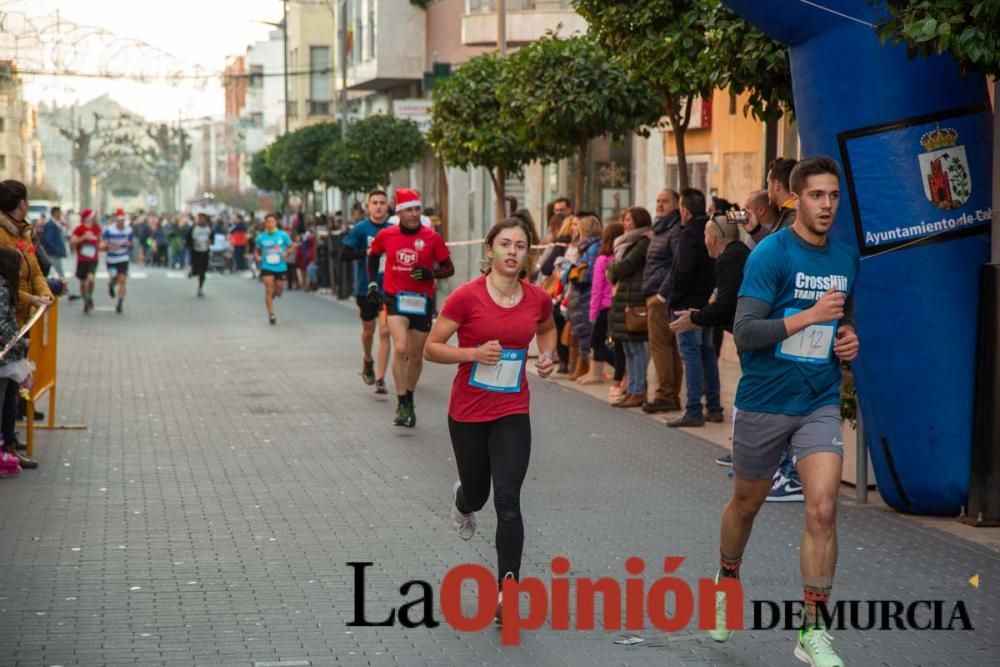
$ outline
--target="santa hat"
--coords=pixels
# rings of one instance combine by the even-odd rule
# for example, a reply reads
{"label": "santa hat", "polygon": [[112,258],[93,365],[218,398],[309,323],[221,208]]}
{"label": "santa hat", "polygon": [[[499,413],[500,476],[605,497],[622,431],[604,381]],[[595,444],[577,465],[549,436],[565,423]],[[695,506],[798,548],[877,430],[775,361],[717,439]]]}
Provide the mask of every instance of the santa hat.
{"label": "santa hat", "polygon": [[422,208],[422,204],[419,193],[415,190],[399,188],[395,190],[395,200],[396,198],[395,210],[398,211],[415,207]]}
{"label": "santa hat", "polygon": [[84,222],[93,217],[94,213],[93,209],[89,208],[84,208],[81,213],[81,221]]}
{"label": "santa hat", "polygon": [[126,215],[125,210],[122,208],[118,208],[115,213],[116,217],[120,218],[124,218]]}

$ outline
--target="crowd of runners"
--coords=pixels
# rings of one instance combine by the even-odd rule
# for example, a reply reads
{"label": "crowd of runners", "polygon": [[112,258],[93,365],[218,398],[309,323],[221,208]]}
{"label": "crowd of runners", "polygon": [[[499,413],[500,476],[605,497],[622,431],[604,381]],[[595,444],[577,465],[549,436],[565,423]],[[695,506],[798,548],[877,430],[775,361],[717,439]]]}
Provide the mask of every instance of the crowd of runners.
{"label": "crowd of runners", "polygon": [[[379,395],[388,394],[387,371],[397,398],[393,425],[416,428],[416,393],[424,361],[458,365],[448,403],[448,427],[457,469],[447,514],[461,539],[470,540],[492,489],[496,520],[498,622],[502,616],[504,581],[520,579],[524,534],[520,497],[530,461],[531,435],[528,366],[543,380],[559,369],[584,384],[608,381],[603,366],[615,371],[613,405],[641,407],[648,412],[682,410],[672,427],[698,427],[706,420],[722,421],[713,327],[733,332],[743,369],[733,412],[732,495],[722,514],[717,579],[737,578],[756,515],[778,484],[797,471],[806,510],[800,560],[806,622],[798,637],[794,655],[816,667],[842,666],[816,608],[829,600],[837,558],[836,511],[842,464],[839,403],[840,369],[858,354],[851,301],[858,261],[852,249],[828,237],[840,199],[839,168],[833,160],[821,157],[772,164],[768,180],[782,206],[756,210],[756,194],[745,208],[709,207],[698,190],[660,193],[655,219],[638,206],[607,224],[561,197],[541,239],[529,214],[521,210],[491,227],[484,240],[484,273],[452,291],[438,308],[436,283],[455,274],[448,245],[421,214],[424,207],[416,190],[395,189],[392,219],[387,192],[375,189],[366,195],[365,214],[345,233],[341,261],[354,263],[355,299],[361,321],[361,379]],[[0,343],[7,343],[30,310],[54,298],[37,269],[25,216],[26,192],[5,184],[0,193]],[[99,253],[105,252],[109,296],[122,314],[136,237],[123,210],[102,227],[88,208],[68,238],[77,260],[76,275],[85,313],[92,312]],[[276,324],[275,299],[283,295],[296,245],[273,213],[251,239],[253,265],[259,273],[268,321]],[[3,389],[3,466],[19,457],[7,398],[25,371],[16,348],[0,361],[0,385]],[[203,297],[213,240],[213,225],[201,214],[185,238],[198,297]],[[659,392],[647,401],[648,341],[674,346],[672,369],[657,368]],[[726,594],[717,593],[715,641],[728,641],[732,631],[725,626]],[[681,368],[688,376],[685,405],[680,404]]]}
{"label": "crowd of runners", "polygon": [[[655,233],[652,216],[641,208],[628,209],[623,224],[603,225],[594,213],[571,211],[568,199],[559,201],[567,210],[552,215],[549,234],[541,242],[529,216],[520,213],[498,223],[485,235],[486,268],[483,275],[451,291],[436,317],[435,282],[454,271],[446,244],[434,230],[421,226],[419,197],[414,191],[396,190],[397,225],[388,224],[388,198],[380,189],[367,194],[367,214],[347,235],[343,259],[356,261],[355,296],[362,322],[362,381],[386,394],[385,377],[390,358],[397,399],[394,425],[416,426],[414,395],[424,360],[458,365],[448,404],[449,431],[459,477],[452,489],[449,515],[463,540],[471,539],[492,487],[496,530],[499,623],[503,608],[504,581],[519,579],[525,535],[519,495],[528,469],[531,441],[527,351],[537,345],[536,374],[547,379],[562,364],[569,371],[568,347],[575,337],[577,377],[583,384],[603,381],[603,362],[617,368],[615,405],[643,407],[648,412],[683,410],[670,427],[699,427],[705,420],[722,421],[713,326],[733,332],[743,368],[732,417],[732,495],[721,516],[719,562],[714,579],[737,578],[754,521],[764,502],[776,490],[786,494],[790,481],[805,502],[805,525],[800,555],[805,615],[794,655],[815,667],[843,665],[818,610],[829,601],[837,559],[836,508],[842,469],[839,390],[842,364],[850,364],[860,348],[853,324],[853,291],[858,259],[852,249],[828,236],[840,199],[839,167],[830,157],[776,161],[769,170],[769,189],[761,206],[759,192],[748,197],[747,207],[707,206],[704,193],[661,193],[656,226],[676,229],[662,247],[670,251],[668,273],[656,280],[652,295],[643,294],[643,269]],[[682,350],[675,369],[661,378],[662,394],[647,402],[646,341],[674,333]],[[726,593],[716,593],[716,620],[709,636],[727,642],[733,631],[726,626]],[[666,304],[667,319],[657,325],[647,311],[642,326],[632,323],[648,298]],[[687,403],[679,401],[682,366],[701,376],[686,385]],[[544,283],[554,272],[573,293],[565,296]],[[615,363],[607,332],[627,363]],[[591,326],[577,326],[581,310]],[[673,282],[661,293],[659,279]]]}

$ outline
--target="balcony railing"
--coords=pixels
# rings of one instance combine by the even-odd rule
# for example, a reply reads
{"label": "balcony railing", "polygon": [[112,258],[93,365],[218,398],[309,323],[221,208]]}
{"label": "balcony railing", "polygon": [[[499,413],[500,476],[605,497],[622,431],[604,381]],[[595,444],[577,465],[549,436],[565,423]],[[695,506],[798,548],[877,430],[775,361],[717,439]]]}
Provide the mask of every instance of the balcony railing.
{"label": "balcony railing", "polygon": [[[528,11],[541,9],[552,10],[572,10],[571,0],[506,0],[506,11]],[[466,14],[481,13],[492,13],[497,11],[498,0],[466,0]]]}

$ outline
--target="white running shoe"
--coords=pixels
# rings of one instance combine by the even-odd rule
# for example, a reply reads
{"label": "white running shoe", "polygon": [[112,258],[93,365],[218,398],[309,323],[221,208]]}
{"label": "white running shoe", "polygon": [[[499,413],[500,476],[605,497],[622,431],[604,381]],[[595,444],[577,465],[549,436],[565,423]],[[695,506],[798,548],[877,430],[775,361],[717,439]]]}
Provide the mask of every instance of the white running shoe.
{"label": "white running shoe", "polygon": [[466,514],[459,511],[456,504],[457,500],[457,492],[461,486],[461,481],[456,481],[453,488],[453,500],[450,513],[454,528],[462,539],[468,541],[474,536],[476,530],[477,524],[475,513],[470,512]]}
{"label": "white running shoe", "polygon": [[[715,627],[708,631],[709,636],[716,642],[726,642],[732,635],[732,630],[726,627],[726,595],[722,592],[716,592],[715,621]],[[718,572],[715,577],[715,583],[719,583],[720,575]]]}

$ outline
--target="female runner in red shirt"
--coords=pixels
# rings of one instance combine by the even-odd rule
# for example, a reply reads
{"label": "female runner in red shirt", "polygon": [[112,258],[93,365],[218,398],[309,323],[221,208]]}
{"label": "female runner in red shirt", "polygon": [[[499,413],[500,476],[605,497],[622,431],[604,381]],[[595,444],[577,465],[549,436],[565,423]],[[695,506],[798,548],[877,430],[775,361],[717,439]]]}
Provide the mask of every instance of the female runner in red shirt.
{"label": "female runner in red shirt", "polygon": [[[427,339],[424,353],[426,360],[459,365],[450,396],[449,428],[459,476],[453,490],[452,521],[462,539],[472,539],[476,526],[475,512],[483,508],[490,494],[491,479],[497,518],[498,586],[507,576],[518,580],[525,534],[520,509],[520,490],[528,467],[531,443],[528,385],[525,372],[527,347],[536,336],[540,353],[536,366],[539,376],[546,379],[553,371],[557,337],[549,294],[523,279],[530,273],[529,250],[536,237],[535,230],[521,219],[509,218],[493,226],[485,240],[490,263],[486,274],[458,288],[449,296]],[[457,331],[458,347],[447,344]]]}

